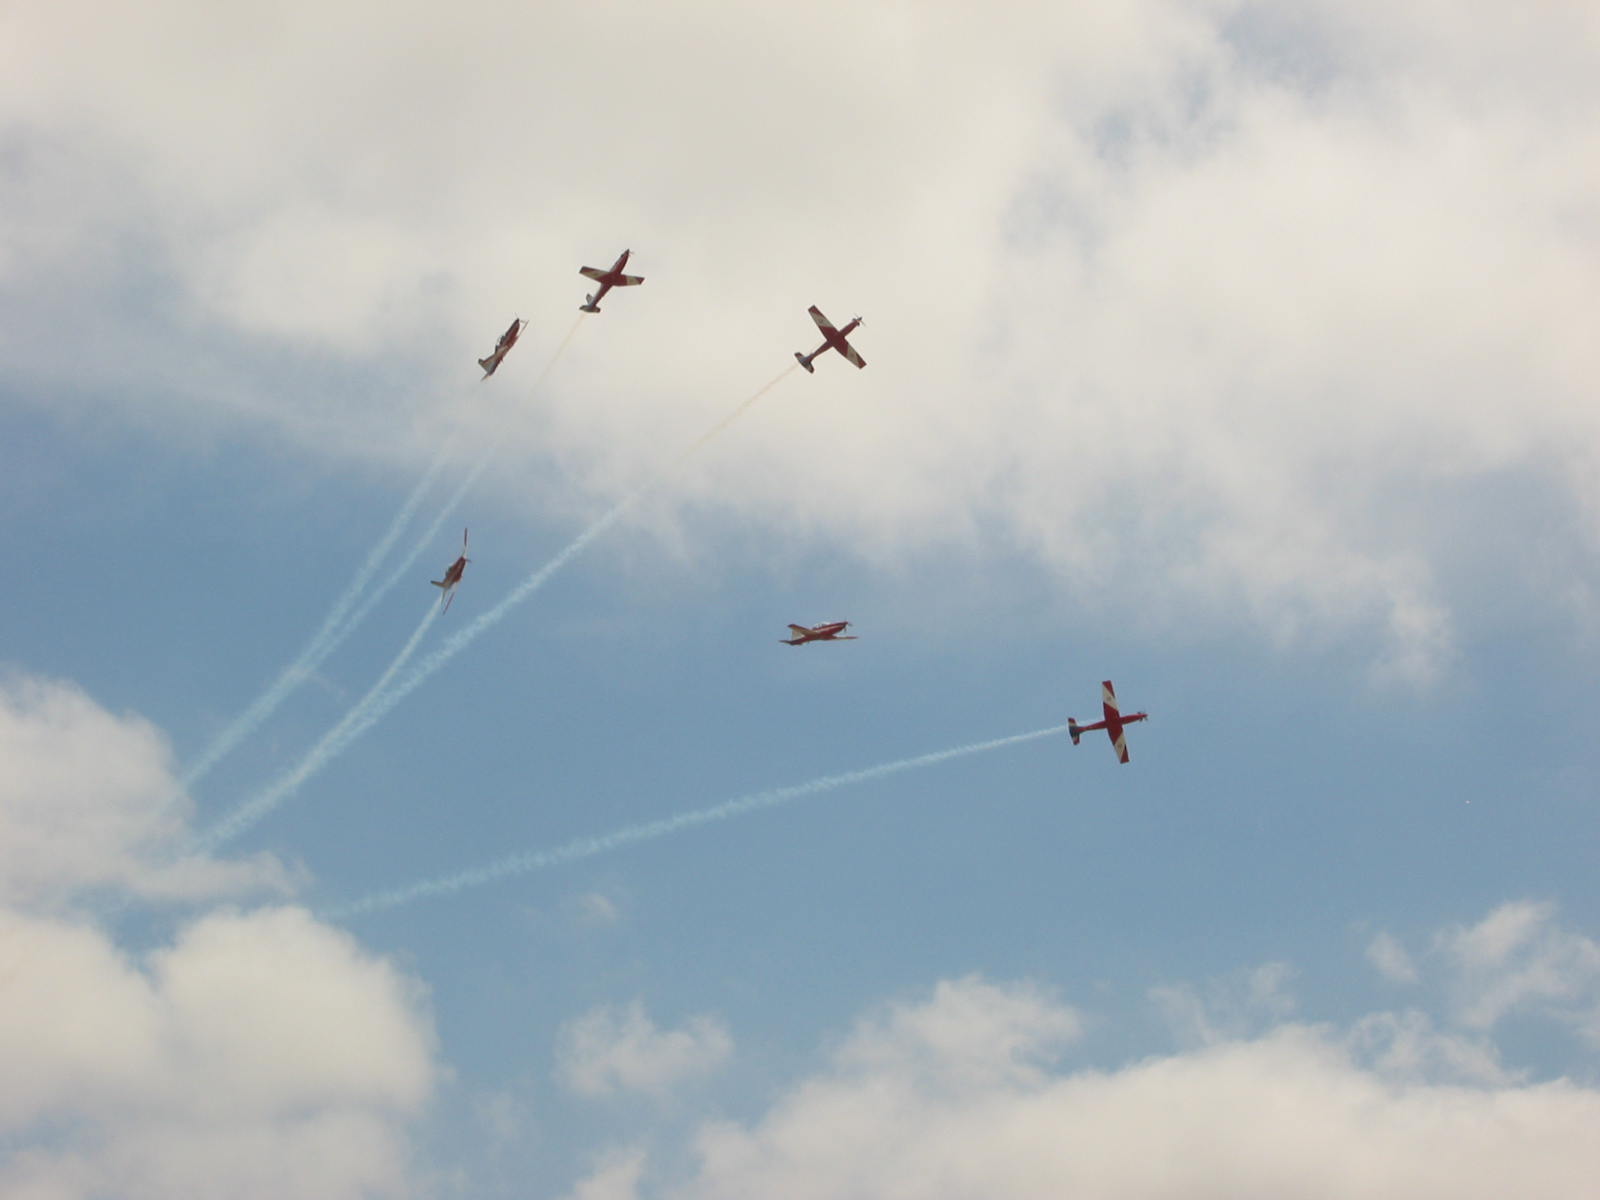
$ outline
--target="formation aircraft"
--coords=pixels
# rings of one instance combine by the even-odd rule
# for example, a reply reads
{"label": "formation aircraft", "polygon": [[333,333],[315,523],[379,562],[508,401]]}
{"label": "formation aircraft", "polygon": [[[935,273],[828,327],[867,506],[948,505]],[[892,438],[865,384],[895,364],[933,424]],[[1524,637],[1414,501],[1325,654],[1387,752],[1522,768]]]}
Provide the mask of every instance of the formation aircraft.
{"label": "formation aircraft", "polygon": [[859,368],[864,368],[865,362],[847,340],[847,335],[863,324],[861,317],[856,316],[842,329],[835,328],[832,324],[816,306],[812,304],[807,311],[825,337],[824,343],[810,354],[795,353],[796,358],[808,373],[815,373],[811,362],[816,356],[830,349],[834,349]]}
{"label": "formation aircraft", "polygon": [[780,639],[785,644],[793,646],[815,641],[857,640],[855,635],[841,636],[851,622],[839,621],[808,627],[791,623],[788,627],[794,635],[791,639]]}
{"label": "formation aircraft", "polygon": [[447,612],[454,595],[454,591],[462,579],[465,567],[471,560],[467,557],[468,531],[464,528],[462,552],[458,559],[447,568],[443,579],[430,581],[433,586],[443,589],[442,603],[444,611]]}
{"label": "formation aircraft", "polygon": [[584,304],[579,306],[580,310],[587,313],[600,313],[599,303],[611,288],[637,285],[643,282],[643,277],[623,274],[623,270],[632,251],[625,249],[608,271],[587,266],[580,268],[579,273],[600,283],[599,289],[594,293],[586,296]]}
{"label": "formation aircraft", "polygon": [[526,323],[519,318],[513,321],[511,325],[500,337],[493,351],[489,356],[477,360],[479,365],[485,372],[483,380],[493,375],[505,356],[513,347]]}
{"label": "formation aircraft", "polygon": [[1081,734],[1100,729],[1106,730],[1120,761],[1125,764],[1130,761],[1124,734],[1124,726],[1148,719],[1148,714],[1141,712],[1121,716],[1112,682],[1108,680],[1102,683],[1103,720],[1087,725],[1079,725],[1074,718],[1069,717],[1068,730],[1073,744],[1078,746]]}

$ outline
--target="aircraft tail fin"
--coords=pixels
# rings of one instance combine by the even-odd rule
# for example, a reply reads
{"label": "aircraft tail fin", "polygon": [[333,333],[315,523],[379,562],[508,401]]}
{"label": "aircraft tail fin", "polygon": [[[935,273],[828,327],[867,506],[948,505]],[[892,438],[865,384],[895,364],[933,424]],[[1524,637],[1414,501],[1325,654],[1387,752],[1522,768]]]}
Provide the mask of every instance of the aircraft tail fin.
{"label": "aircraft tail fin", "polygon": [[448,586],[442,581],[435,580],[433,581],[428,581],[434,586],[442,589]]}
{"label": "aircraft tail fin", "polygon": [[1080,744],[1081,730],[1075,718],[1069,718],[1068,723],[1068,731],[1072,742],[1075,746]]}

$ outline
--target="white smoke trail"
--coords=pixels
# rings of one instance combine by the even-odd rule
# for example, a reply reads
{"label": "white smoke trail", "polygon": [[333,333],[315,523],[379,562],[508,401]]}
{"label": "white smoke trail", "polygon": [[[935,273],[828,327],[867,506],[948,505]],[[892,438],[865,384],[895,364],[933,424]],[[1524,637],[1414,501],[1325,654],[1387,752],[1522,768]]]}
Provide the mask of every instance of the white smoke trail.
{"label": "white smoke trail", "polygon": [[206,833],[195,840],[194,850],[201,853],[208,853],[248,830],[297,791],[305,782],[332,760],[355,735],[349,731],[360,719],[364,709],[378,696],[408,661],[441,611],[440,603],[431,603],[427,612],[411,636],[375,684],[313,748],[295,768],[243,803]]}
{"label": "white smoke trail", "polygon": [[546,563],[527,577],[501,602],[456,633],[385,692],[385,688],[407,656],[403,655],[292,772],[236,811],[209,834],[208,850],[241,834],[284,801],[443,666],[537,590],[578,555],[702,446],[732,423],[795,368],[790,367],[761,388],[680,455],[655,480],[618,502]]}
{"label": "white smoke trail", "polygon": [[[491,464],[501,445],[500,438],[494,438],[416,542],[412,549],[383,582],[349,618],[349,627],[339,634],[340,641],[356,628],[391,589],[408,574],[423,551],[432,545],[440,530]],[[529,388],[530,399],[538,390],[565,353],[583,322],[581,316],[569,329]]]}
{"label": "white smoke trail", "polygon": [[[531,574],[497,605],[454,634],[437,650],[423,660],[387,694],[377,698],[359,726],[352,726],[351,739],[379,720],[430,676],[484,633],[497,624],[515,607],[536,591],[666,478],[664,471],[658,478],[620,501],[583,531],[554,557]],[[795,369],[791,367],[758,390],[672,462],[671,466],[678,466],[730,425],[768,391]]]}
{"label": "white smoke trail", "polygon": [[615,851],[627,846],[666,837],[691,828],[782,805],[809,796],[962,757],[1011,746],[1064,732],[1065,726],[1054,726],[1036,731],[971,744],[854,771],[827,776],[805,783],[746,795],[713,806],[631,826],[602,835],[577,839],[552,849],[511,855],[486,865],[373,894],[323,914],[332,919],[342,919],[395,908],[423,898],[446,895],[511,877]]}
{"label": "white smoke trail", "polygon": [[252,704],[216,736],[204,752],[187,769],[180,780],[182,791],[189,791],[236,746],[258,728],[295,689],[347,638],[379,597],[392,586],[392,579],[384,584],[375,597],[345,621],[382,562],[414,516],[447,459],[446,449],[441,448],[378,542],[372,548],[309,642]]}
{"label": "white smoke trail", "polygon": [[438,513],[415,542],[412,548],[383,581],[350,616],[348,626],[339,633],[337,641],[341,642],[358,627],[371,611],[401,579],[408,575],[425,549],[433,546],[442,526],[450,517],[490,464],[497,448],[492,445],[469,471]]}
{"label": "white smoke trail", "polygon": [[[440,529],[489,466],[500,443],[495,438],[400,564],[357,606],[365,589],[411,520],[448,459],[449,442],[441,448],[388,527],[301,653],[285,667],[276,680],[242,713],[222,731],[183,775],[180,788],[187,793],[243,740],[256,730],[297,687],[356,630],[370,613],[411,569],[422,552],[432,544]],[[583,322],[581,316],[572,324],[530,387],[530,396],[535,394],[569,347]]]}

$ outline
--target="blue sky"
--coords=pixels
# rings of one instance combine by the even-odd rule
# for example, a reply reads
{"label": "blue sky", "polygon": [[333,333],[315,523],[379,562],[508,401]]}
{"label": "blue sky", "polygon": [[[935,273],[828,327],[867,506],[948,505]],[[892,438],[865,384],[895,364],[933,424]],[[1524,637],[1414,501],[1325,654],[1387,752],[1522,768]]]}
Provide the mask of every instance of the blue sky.
{"label": "blue sky", "polygon": [[[1510,28],[1496,7],[1135,3],[1118,12],[1009,3],[980,23],[958,6],[824,10],[821,27],[708,1],[663,20],[638,7],[377,15],[362,3],[211,10],[172,0],[135,27],[109,7],[75,59],[66,26],[42,8],[10,18],[25,59],[1,93],[0,176],[12,217],[0,250],[0,548],[16,568],[0,678],[0,901],[13,970],[0,987],[0,1190],[21,1196],[526,1196],[599,1200],[775,1194],[1192,1196],[1348,1195],[1566,1195],[1592,1172],[1600,1018],[1600,903],[1593,888],[1597,600],[1594,146],[1570,99],[1593,92],[1600,27],[1580,5],[1551,5]],[[1129,730],[1133,763],[1059,733],[815,793],[383,911],[351,912],[362,898],[790,786],[1096,717],[1100,679],[1152,720]],[[423,661],[654,479],[615,524],[236,838],[205,835],[304,762],[419,630],[467,523],[473,560],[450,612],[427,623],[411,664]],[[374,578],[417,551],[409,572],[256,730],[183,796],[177,780],[298,656],[431,468],[439,473]],[[646,281],[579,323],[580,265],[608,265],[625,245]],[[830,354],[801,374],[814,302],[841,323],[860,311],[863,372]],[[513,312],[530,328],[492,381],[472,368]],[[860,641],[786,648],[784,626],[838,618]],[[672,459],[776,377],[773,387],[678,467]],[[488,466],[426,541],[452,491]]]}

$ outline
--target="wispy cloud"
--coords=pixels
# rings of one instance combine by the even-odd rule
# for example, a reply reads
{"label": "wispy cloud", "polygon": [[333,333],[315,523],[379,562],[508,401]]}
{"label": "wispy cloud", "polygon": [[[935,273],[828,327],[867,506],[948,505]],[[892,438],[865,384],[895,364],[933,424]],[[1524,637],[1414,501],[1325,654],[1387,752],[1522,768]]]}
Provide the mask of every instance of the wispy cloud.
{"label": "wispy cloud", "polygon": [[180,794],[167,741],[160,731],[137,716],[111,714],[71,683],[13,674],[0,682],[0,901],[32,910],[73,908],[98,890],[119,893],[122,898],[193,901],[261,892],[286,893],[298,879],[271,855],[230,861],[188,850],[190,805]]}
{"label": "wispy cloud", "polygon": [[724,1023],[711,1016],[692,1016],[680,1029],[660,1029],[648,1015],[641,1001],[635,1000],[624,1006],[602,1006],[562,1026],[557,1039],[557,1076],[573,1092],[594,1098],[633,1092],[662,1096],[682,1081],[709,1074],[720,1068],[733,1054],[733,1041]]}

